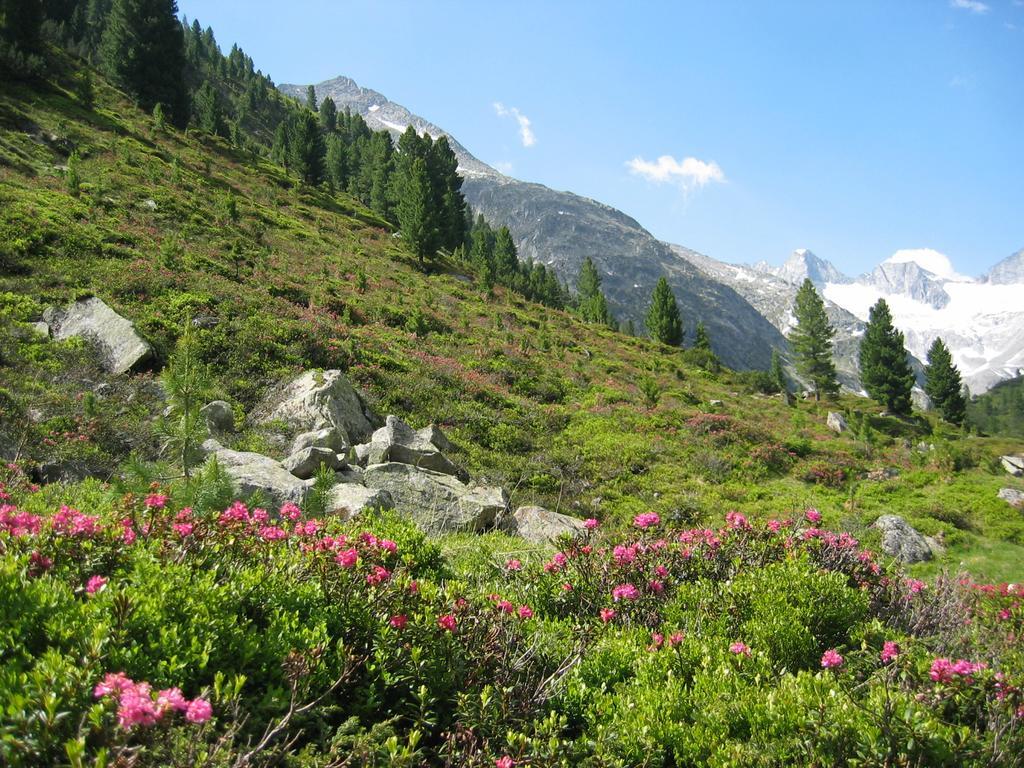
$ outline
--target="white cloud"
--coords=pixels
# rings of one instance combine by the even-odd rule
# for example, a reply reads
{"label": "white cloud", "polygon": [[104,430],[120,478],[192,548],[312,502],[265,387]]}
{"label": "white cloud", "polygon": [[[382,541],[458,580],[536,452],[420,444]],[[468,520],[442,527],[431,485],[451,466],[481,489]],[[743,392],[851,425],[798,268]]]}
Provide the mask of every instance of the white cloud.
{"label": "white cloud", "polygon": [[521,142],[524,147],[532,147],[536,142],[536,138],[533,132],[530,119],[524,115],[515,107],[507,108],[500,102],[494,102],[493,106],[496,113],[499,117],[504,117],[511,116],[515,118],[519,126],[519,131]]}
{"label": "white cloud", "polygon": [[987,13],[990,9],[987,4],[978,0],[950,0],[950,7],[969,11],[973,13],[982,14]]}
{"label": "white cloud", "polygon": [[626,163],[631,173],[656,183],[673,183],[688,191],[695,188],[700,188],[711,182],[722,183],[726,181],[725,174],[717,163],[704,161],[691,157],[687,157],[680,161],[669,155],[662,155],[653,163],[638,156]]}

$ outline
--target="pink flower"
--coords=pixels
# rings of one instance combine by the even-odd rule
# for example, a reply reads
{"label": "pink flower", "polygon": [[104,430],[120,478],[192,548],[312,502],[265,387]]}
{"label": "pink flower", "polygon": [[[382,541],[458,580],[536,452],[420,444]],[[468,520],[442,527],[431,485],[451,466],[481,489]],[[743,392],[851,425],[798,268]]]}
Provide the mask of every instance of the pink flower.
{"label": "pink flower", "polygon": [[573,590],[573,585],[568,582],[564,582],[561,587],[564,592],[569,592]]}
{"label": "pink flower", "polygon": [[984,663],[974,663],[961,659],[954,663],[946,658],[936,658],[931,666],[930,677],[937,682],[951,682],[955,676],[970,681],[972,675],[986,667]]}
{"label": "pink flower", "polygon": [[522,564],[520,560],[516,559],[510,559],[505,563],[505,568],[509,571],[520,571],[522,568]]}
{"label": "pink flower", "polygon": [[438,626],[445,630],[453,633],[456,631],[457,621],[455,616],[451,614],[447,614],[439,617],[437,620]]}
{"label": "pink flower", "polygon": [[583,523],[584,527],[588,530],[593,530],[599,527],[599,521],[593,518],[588,518]]}
{"label": "pink flower", "polygon": [[377,585],[385,582],[389,580],[391,576],[391,572],[382,566],[374,565],[372,569],[371,573],[367,575],[366,580],[369,585]]}
{"label": "pink flower", "polygon": [[665,586],[663,582],[659,580],[651,580],[648,585],[648,588],[653,592],[657,594],[661,594],[664,590]]}
{"label": "pink flower", "polygon": [[507,754],[495,760],[495,768],[514,768],[516,762]]}
{"label": "pink flower", "polygon": [[514,604],[507,600],[502,599],[497,601],[496,605],[497,609],[501,612],[510,614],[514,612],[515,608]]}
{"label": "pink flower", "polygon": [[668,577],[669,571],[667,567],[660,564],[655,567],[655,571],[656,575],[663,579]]}
{"label": "pink flower", "polygon": [[152,698],[149,683],[136,683],[122,691],[119,698],[118,718],[120,726],[126,730],[136,726],[152,726],[159,720],[163,713]]}
{"label": "pink flower", "polygon": [[256,508],[252,511],[251,518],[254,523],[262,525],[269,521],[269,513],[264,509],[260,508]]}
{"label": "pink flower", "polygon": [[671,634],[669,638],[669,644],[672,648],[683,642],[684,638],[684,633],[678,631]]}
{"label": "pink flower", "polygon": [[133,681],[120,671],[116,673],[107,673],[102,681],[95,686],[94,691],[94,697],[98,699],[115,694],[120,694],[121,692],[134,685]]}
{"label": "pink flower", "polygon": [[769,531],[774,533],[779,531],[782,527],[781,521],[774,519],[770,519],[767,523],[767,527]]}
{"label": "pink flower", "polygon": [[616,565],[621,566],[629,565],[637,558],[637,546],[630,546],[618,545],[613,548],[613,558]]}
{"label": "pink flower", "polygon": [[381,539],[377,541],[377,546],[381,549],[392,554],[396,553],[398,548],[396,542],[386,539]]}
{"label": "pink flower", "polygon": [[745,643],[737,641],[731,644],[729,648],[730,652],[736,655],[740,655],[750,657],[750,649]]}
{"label": "pink flower", "polygon": [[843,665],[845,659],[834,649],[828,649],[823,655],[821,659],[821,666],[826,669],[837,668]]}
{"label": "pink flower", "polygon": [[33,551],[29,556],[30,570],[30,574],[38,575],[50,569],[53,565],[53,560],[37,551]]}
{"label": "pink flower", "polygon": [[391,617],[389,621],[390,625],[396,629],[402,629],[406,626],[408,619],[406,615],[402,614],[398,614]]}
{"label": "pink flower", "polygon": [[281,506],[279,513],[281,517],[292,521],[296,521],[300,518],[302,513],[300,507],[291,502],[287,502]]}
{"label": "pink flower", "polygon": [[521,619],[526,620],[532,618],[534,614],[533,610],[529,606],[525,605],[521,605],[518,610],[518,614]]}
{"label": "pink flower", "polygon": [[643,529],[659,525],[661,521],[659,514],[652,512],[644,513],[635,516],[633,522],[636,527]]}
{"label": "pink flower", "polygon": [[176,523],[172,525],[172,528],[182,539],[192,534],[195,527],[193,523],[187,522],[189,523]]}
{"label": "pink flower", "polygon": [[822,516],[820,512],[813,508],[809,508],[805,513],[806,520],[812,524],[816,525],[821,522]]}
{"label": "pink flower", "polygon": [[354,567],[358,560],[358,554],[355,548],[350,548],[339,552],[338,553],[335,558],[336,562],[344,568],[349,569]]}
{"label": "pink flower", "polygon": [[88,579],[85,589],[87,594],[92,595],[102,590],[107,583],[107,579],[99,575],[94,575]]}
{"label": "pink flower", "polygon": [[133,527],[133,522],[130,518],[126,518],[121,521],[122,529],[122,539],[123,543],[130,546],[136,539],[136,533]]}
{"label": "pink flower", "polygon": [[727,526],[732,529],[748,529],[751,527],[748,520],[745,515],[737,511],[731,511],[726,514],[725,519]]}
{"label": "pink flower", "polygon": [[189,706],[189,702],[183,695],[179,688],[175,687],[159,691],[157,695],[157,707],[162,712],[171,710],[182,711],[186,711]]}
{"label": "pink flower", "polygon": [[914,595],[919,593],[927,587],[926,583],[920,580],[912,578],[904,580],[910,594]]}
{"label": "pink flower", "polygon": [[612,593],[613,601],[617,602],[621,600],[636,600],[639,596],[639,591],[633,584],[625,583],[614,587]]}
{"label": "pink flower", "polygon": [[165,508],[169,500],[167,495],[156,493],[150,493],[145,499],[144,503],[147,508],[155,510],[161,510]]}
{"label": "pink flower", "polygon": [[276,541],[287,537],[287,532],[279,527],[271,525],[260,527],[259,536],[266,541]]}
{"label": "pink flower", "polygon": [[210,719],[212,712],[212,706],[208,700],[201,698],[197,698],[190,702],[186,711],[185,716],[186,720],[192,723],[203,723]]}
{"label": "pink flower", "polygon": [[882,662],[887,663],[900,655],[900,649],[898,644],[894,641],[885,641],[880,656]]}

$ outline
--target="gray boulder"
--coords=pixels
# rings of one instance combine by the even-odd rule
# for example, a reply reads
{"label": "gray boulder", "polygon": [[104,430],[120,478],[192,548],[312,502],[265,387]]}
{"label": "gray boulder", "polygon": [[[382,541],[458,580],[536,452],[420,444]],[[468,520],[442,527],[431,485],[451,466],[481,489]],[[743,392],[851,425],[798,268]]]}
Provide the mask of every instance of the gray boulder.
{"label": "gray boulder", "polygon": [[932,558],[933,554],[927,540],[902,517],[894,515],[883,515],[877,519],[873,525],[881,531],[882,537],[882,549],[887,554],[906,564],[914,563],[928,560]]}
{"label": "gray boulder", "polygon": [[325,508],[325,514],[339,516],[346,520],[359,515],[365,510],[376,509],[390,509],[395,505],[391,495],[387,490],[370,488],[361,485],[345,483],[337,485],[330,491]]}
{"label": "gray boulder", "polygon": [[28,324],[29,328],[35,333],[40,336],[48,338],[50,334],[50,326],[45,322],[38,321],[36,322],[32,322]]}
{"label": "gray boulder", "polygon": [[566,533],[574,537],[584,531],[583,520],[547,510],[538,506],[522,506],[502,521],[502,527],[508,534],[520,536],[530,542],[540,544],[553,542]]}
{"label": "gray boulder", "polygon": [[998,497],[1016,508],[1024,508],[1024,491],[1011,488],[1001,488],[998,493]]}
{"label": "gray boulder", "polygon": [[292,444],[290,453],[294,454],[306,448],[326,448],[336,453],[344,454],[347,450],[345,440],[336,427],[331,426],[326,428],[304,432],[297,435]]}
{"label": "gray boulder", "polygon": [[226,432],[230,432],[234,430],[234,413],[230,404],[225,401],[217,400],[209,403],[200,409],[200,414],[204,419],[209,433],[214,434]]}
{"label": "gray boulder", "polygon": [[93,341],[102,355],[101,366],[109,372],[119,374],[137,369],[152,358],[153,350],[149,343],[139,335],[131,322],[115,312],[99,298],[94,297],[74,302],[63,310],[49,308],[44,313],[43,318],[55,339],[64,340],[74,337],[82,337]]}
{"label": "gray boulder", "polygon": [[339,370],[311,370],[305,372],[269,396],[253,415],[253,423],[260,424],[275,421],[283,421],[293,429],[301,431],[312,431],[335,427],[346,443],[363,442],[370,436],[379,420]]}
{"label": "gray boulder", "polygon": [[451,475],[460,476],[463,480],[468,477],[461,469],[440,452],[435,444],[421,432],[415,432],[409,426],[393,415],[388,415],[386,421],[386,425],[373,433],[368,456],[368,465],[397,462]]}
{"label": "gray boulder", "polygon": [[208,456],[212,454],[232,480],[235,490],[241,498],[247,498],[258,490],[276,506],[289,502],[301,505],[305,500],[309,485],[282,467],[280,463],[269,457],[257,453],[236,451],[224,448],[214,440],[208,440],[203,443],[203,450]]}
{"label": "gray boulder", "polygon": [[502,488],[466,485],[451,475],[423,469],[402,463],[391,463],[369,465],[363,474],[366,487],[387,490],[392,496],[396,510],[410,517],[421,529],[430,534],[437,534],[459,531],[482,531],[493,527],[500,517],[507,513],[508,496]]}
{"label": "gray boulder", "polygon": [[43,484],[58,483],[72,484],[81,482],[89,478],[104,478],[109,474],[104,468],[84,460],[73,459],[48,461],[40,464],[38,471],[39,479]]}
{"label": "gray boulder", "polygon": [[440,427],[434,424],[430,425],[416,432],[416,434],[421,441],[432,445],[438,450],[444,452],[453,450],[454,446],[443,432]]}
{"label": "gray boulder", "polygon": [[829,412],[827,416],[827,425],[829,429],[839,434],[840,434],[848,429],[847,423],[844,417],[839,412]]}
{"label": "gray boulder", "polygon": [[349,461],[365,468],[369,463],[368,459],[371,451],[371,443],[365,443],[354,446],[352,450],[352,459]]}
{"label": "gray boulder", "polygon": [[1013,476],[1019,477],[1024,475],[1024,456],[1014,455],[1001,456],[1001,462],[1005,471]]}
{"label": "gray boulder", "polygon": [[340,470],[345,464],[332,449],[317,447],[307,447],[291,455],[281,462],[281,466],[293,475],[301,479],[308,479],[313,477],[322,465],[326,465],[330,470]]}

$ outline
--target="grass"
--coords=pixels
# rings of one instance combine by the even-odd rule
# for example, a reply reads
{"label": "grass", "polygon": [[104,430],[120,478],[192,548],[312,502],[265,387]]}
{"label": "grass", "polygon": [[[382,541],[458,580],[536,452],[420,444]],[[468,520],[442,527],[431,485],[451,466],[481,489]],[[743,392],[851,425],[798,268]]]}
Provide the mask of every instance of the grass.
{"label": "grass", "polygon": [[[845,526],[877,545],[870,523],[881,513],[903,514],[926,534],[941,536],[948,548],[944,559],[918,567],[922,574],[963,565],[979,578],[1024,579],[1024,520],[994,495],[1010,479],[991,472],[994,457],[1023,446],[1014,440],[966,437],[939,425],[931,415],[903,421],[882,417],[874,403],[848,395],[831,404],[802,401],[790,408],[782,399],[746,392],[742,378],[727,371],[713,376],[659,345],[581,323],[573,314],[537,306],[504,289],[486,290],[458,264],[440,261],[424,272],[388,225],[349,196],[300,186],[275,165],[195,132],[161,131],[98,77],[95,111],[84,110],[71,93],[71,64],[66,73],[44,88],[11,83],[0,95],[0,250],[0,316],[12,321],[34,321],[43,309],[94,292],[134,322],[165,361],[187,316],[216,317],[216,324],[198,333],[202,354],[214,371],[220,392],[243,415],[277,382],[307,367],[343,368],[380,413],[395,413],[416,426],[440,422],[457,445],[453,456],[479,480],[507,486],[514,504],[536,503],[617,525],[648,509],[684,523],[717,520],[732,508],[757,518],[800,515],[810,505],[822,511],[827,526]],[[155,459],[159,450],[151,419],[160,408],[148,377],[114,381],[96,369],[85,347],[14,336],[15,360],[6,367],[0,430],[28,429],[39,438],[26,447],[30,461],[87,450],[111,473],[130,451]],[[876,436],[871,446],[849,434],[835,435],[825,425],[828,410],[867,414]],[[70,145],[80,153],[81,194],[69,196],[61,171]],[[77,393],[106,381],[115,386],[114,396],[82,400]],[[248,428],[236,439],[241,446],[275,446],[266,436]],[[705,412],[730,417],[722,431],[705,431],[698,421]],[[896,468],[898,477],[880,481],[863,479],[866,472]],[[69,425],[89,433],[82,445],[66,443]],[[237,201],[237,222],[226,213],[229,194]],[[32,408],[40,415],[31,425],[17,415]],[[920,441],[936,443],[935,451],[918,451]]]}

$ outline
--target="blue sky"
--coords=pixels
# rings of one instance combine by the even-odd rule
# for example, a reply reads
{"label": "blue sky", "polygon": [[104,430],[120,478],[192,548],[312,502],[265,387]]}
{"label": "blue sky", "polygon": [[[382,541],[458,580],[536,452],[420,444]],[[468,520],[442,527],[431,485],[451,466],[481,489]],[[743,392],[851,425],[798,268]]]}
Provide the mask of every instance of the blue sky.
{"label": "blue sky", "polygon": [[[853,275],[865,271],[899,249],[928,247],[947,254],[962,273],[978,274],[1024,245],[1024,0],[966,0],[622,2],[576,1],[348,2],[337,0],[179,0],[180,12],[213,28],[224,50],[237,41],[276,82],[310,83],[345,74],[446,129],[481,159],[519,178],[593,197],[628,213],[656,235],[726,261],[781,263],[795,248],[806,247]],[[519,117],[530,121],[526,137]]]}

